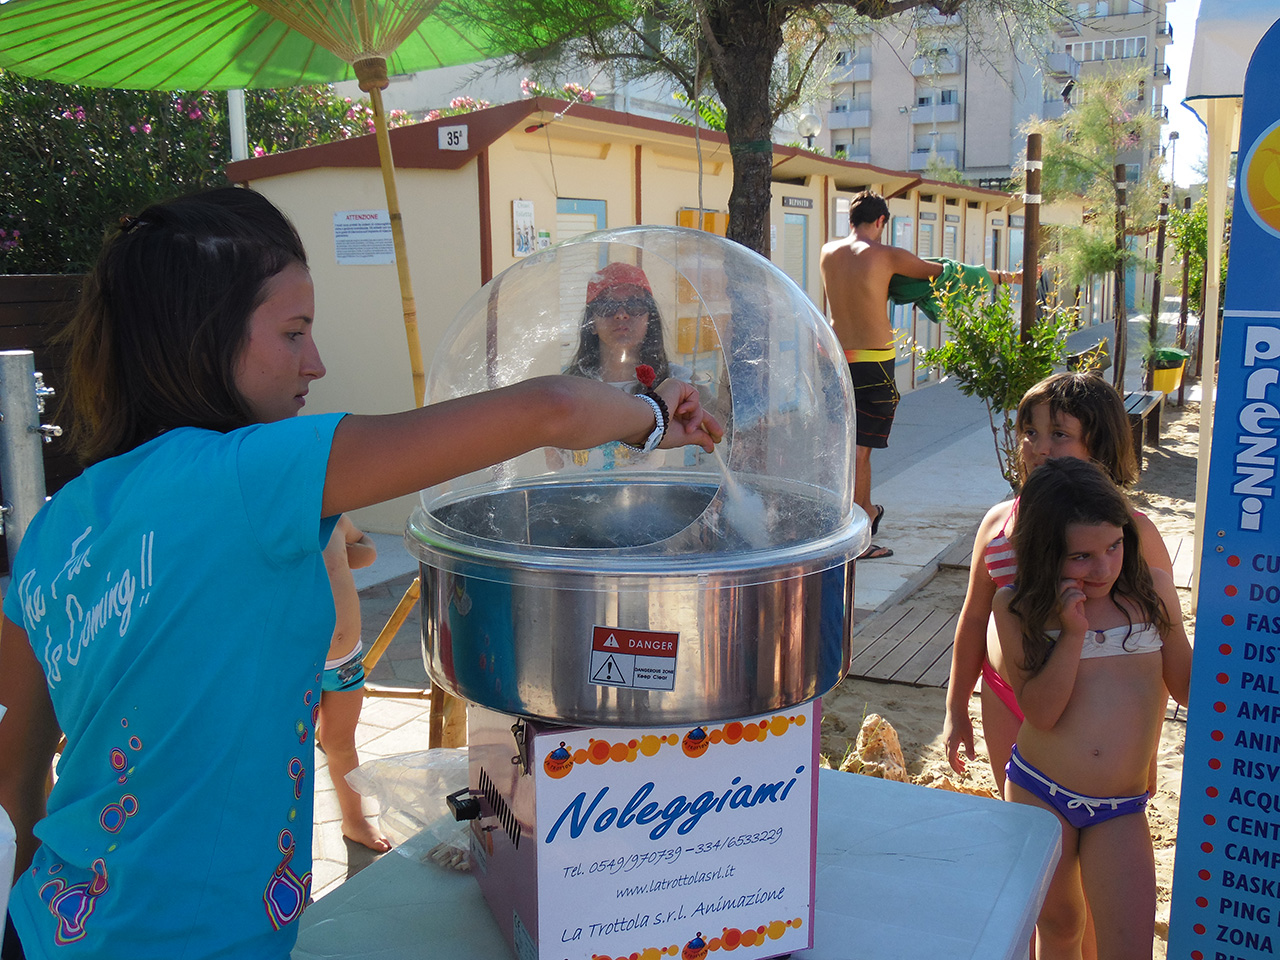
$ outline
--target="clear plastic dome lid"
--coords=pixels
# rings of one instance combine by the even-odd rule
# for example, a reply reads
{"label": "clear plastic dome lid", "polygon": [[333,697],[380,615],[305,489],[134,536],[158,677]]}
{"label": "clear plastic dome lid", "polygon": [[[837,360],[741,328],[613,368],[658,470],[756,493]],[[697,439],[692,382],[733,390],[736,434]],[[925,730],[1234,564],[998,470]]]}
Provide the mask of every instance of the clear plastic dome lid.
{"label": "clear plastic dome lid", "polygon": [[760,255],[718,236],[686,228],[641,226],[588,234],[530,256],[501,273],[468,301],[443,339],[427,378],[428,402],[452,399],[549,373],[589,376],[637,393],[636,367],[641,364],[698,386],[704,405],[726,426],[725,438],[712,455],[694,447],[640,453],[616,443],[589,450],[539,449],[424,491],[409,532],[421,541],[547,559],[569,552],[675,557],[713,553],[746,557],[761,551],[825,550],[839,563],[861,550],[866,520],[853,502],[854,426],[852,391],[842,350],[828,322],[790,278]]}

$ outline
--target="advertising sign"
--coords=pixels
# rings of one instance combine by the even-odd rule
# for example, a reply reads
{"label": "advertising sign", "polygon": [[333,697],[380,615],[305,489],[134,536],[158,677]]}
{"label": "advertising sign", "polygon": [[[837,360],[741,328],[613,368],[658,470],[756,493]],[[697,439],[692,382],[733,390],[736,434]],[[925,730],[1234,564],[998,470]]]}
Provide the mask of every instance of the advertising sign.
{"label": "advertising sign", "polygon": [[816,809],[816,706],[810,704],[775,715],[687,728],[574,728],[536,738],[534,759],[538,812],[538,955],[545,958],[629,958],[668,955],[696,960],[723,949],[744,960],[782,955],[811,946]]}
{"label": "advertising sign", "polygon": [[1280,260],[1280,107],[1273,93],[1280,88],[1280,28],[1277,24],[1259,42],[1246,77],[1210,467],[1190,703],[1186,736],[1168,953],[1169,960],[1257,960],[1274,955],[1280,942],[1280,511],[1277,442],[1280,437],[1280,294],[1274,282]]}

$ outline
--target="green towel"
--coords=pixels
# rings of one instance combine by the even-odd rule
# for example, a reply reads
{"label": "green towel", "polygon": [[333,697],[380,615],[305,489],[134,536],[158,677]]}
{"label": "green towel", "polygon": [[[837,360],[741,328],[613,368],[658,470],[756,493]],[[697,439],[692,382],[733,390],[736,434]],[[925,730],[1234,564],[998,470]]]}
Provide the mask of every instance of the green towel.
{"label": "green towel", "polygon": [[892,276],[889,286],[889,298],[895,305],[915,305],[933,322],[940,322],[937,316],[938,305],[934,298],[935,288],[957,283],[967,287],[978,287],[984,290],[990,290],[994,287],[991,275],[984,266],[963,264],[953,260],[942,258],[925,258],[930,262],[943,264],[943,273],[933,280],[912,278],[897,274]]}

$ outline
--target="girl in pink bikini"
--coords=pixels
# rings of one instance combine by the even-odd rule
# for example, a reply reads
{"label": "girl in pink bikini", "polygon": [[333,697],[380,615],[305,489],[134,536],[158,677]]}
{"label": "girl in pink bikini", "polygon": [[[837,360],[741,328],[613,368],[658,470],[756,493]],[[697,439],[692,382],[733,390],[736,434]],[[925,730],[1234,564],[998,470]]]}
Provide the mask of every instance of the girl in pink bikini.
{"label": "girl in pink bikini", "polygon": [[[1003,790],[1005,770],[1023,715],[1009,683],[1000,644],[991,621],[992,602],[998,588],[1012,583],[1019,565],[1011,542],[1018,519],[1019,498],[999,502],[988,511],[976,533],[968,588],[955,633],[943,735],[952,768],[963,774],[966,760],[974,758],[974,732],[968,704],[978,679],[982,677],[981,705],[984,739],[997,785]],[[1016,421],[1022,478],[1050,457],[1072,457],[1096,462],[1117,486],[1127,486],[1138,478],[1129,425],[1121,396],[1107,383],[1093,374],[1061,373],[1047,378],[1029,389],[1018,406]],[[1156,527],[1144,514],[1134,514],[1141,552],[1149,567],[1172,574],[1172,562]]]}
{"label": "girl in pink bikini", "polygon": [[1158,740],[1169,695],[1186,705],[1192,658],[1171,576],[1148,567],[1139,550],[1137,525],[1123,495],[1095,464],[1061,457],[1038,465],[1024,486],[1012,542],[1019,560],[1017,581],[996,591],[992,610],[1008,678],[1025,714],[1006,769],[1005,798],[1053,811],[1062,825],[1062,851],[1037,922],[1036,955],[1041,960],[1081,957],[1088,910],[1093,916],[1099,957],[1151,957],[1157,892],[1152,846],[1145,814],[1149,762]]}

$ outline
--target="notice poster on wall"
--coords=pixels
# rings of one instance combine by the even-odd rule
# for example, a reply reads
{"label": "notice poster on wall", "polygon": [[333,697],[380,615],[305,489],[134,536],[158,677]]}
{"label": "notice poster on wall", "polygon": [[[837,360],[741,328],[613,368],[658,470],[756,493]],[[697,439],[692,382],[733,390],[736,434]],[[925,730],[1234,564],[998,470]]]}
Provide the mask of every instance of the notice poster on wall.
{"label": "notice poster on wall", "polygon": [[1277,23],[1258,44],[1246,76],[1239,146],[1239,157],[1207,497],[1190,705],[1187,725],[1168,951],[1169,960],[1257,960],[1273,956],[1280,941],[1280,501],[1277,497],[1277,439],[1280,435],[1280,294],[1275,285],[1275,265],[1280,262],[1280,110],[1273,93],[1280,88],[1280,27]]}
{"label": "notice poster on wall", "polygon": [[339,265],[395,264],[395,255],[390,216],[387,210],[354,210],[334,212],[334,235],[336,259]]}
{"label": "notice poster on wall", "polygon": [[513,233],[513,255],[518,258],[526,257],[536,251],[537,235],[534,224],[534,206],[533,201],[525,200],[512,200]]}

